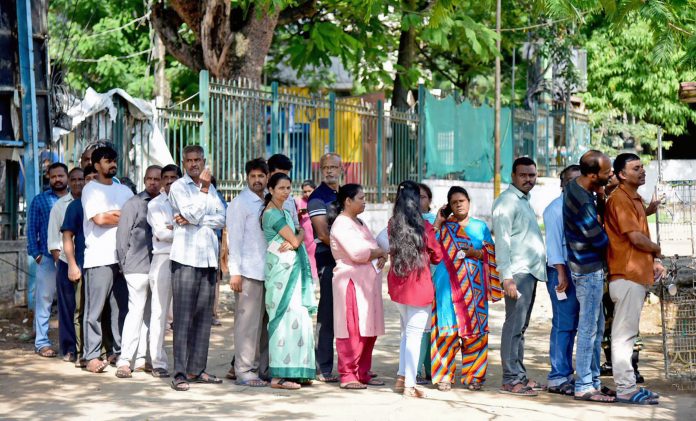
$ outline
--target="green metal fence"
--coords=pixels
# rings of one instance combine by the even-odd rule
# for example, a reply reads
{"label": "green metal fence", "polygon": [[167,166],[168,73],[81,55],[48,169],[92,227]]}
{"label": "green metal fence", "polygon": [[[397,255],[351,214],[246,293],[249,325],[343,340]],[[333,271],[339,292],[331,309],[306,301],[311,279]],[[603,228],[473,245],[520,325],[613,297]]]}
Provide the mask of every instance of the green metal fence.
{"label": "green metal fence", "polygon": [[306,179],[321,181],[319,159],[325,152],[336,152],[342,156],[344,168],[344,182],[361,183],[371,201],[381,201],[395,191],[396,184],[405,179],[417,179],[419,158],[417,153],[419,116],[415,112],[385,110],[382,99],[338,98],[333,92],[326,95],[312,94],[301,88],[280,88],[276,82],[269,86],[257,85],[246,80],[230,81],[209,79],[208,72],[202,71],[200,75],[200,89],[198,95],[173,108],[159,109],[157,123],[165,138],[175,162],[181,163],[181,151],[186,144],[201,144],[207,151],[208,164],[217,179],[219,190],[229,198],[245,187],[244,165],[249,159],[282,153],[290,157],[294,165],[291,175],[297,188]]}

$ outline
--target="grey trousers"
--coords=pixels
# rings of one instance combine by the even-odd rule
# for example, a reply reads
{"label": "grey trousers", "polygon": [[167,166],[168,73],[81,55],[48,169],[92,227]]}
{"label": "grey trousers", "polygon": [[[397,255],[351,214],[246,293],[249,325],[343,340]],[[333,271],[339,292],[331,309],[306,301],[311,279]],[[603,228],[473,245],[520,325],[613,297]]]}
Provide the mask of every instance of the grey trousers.
{"label": "grey trousers", "polygon": [[268,378],[268,344],[267,319],[265,307],[265,290],[263,281],[242,277],[242,293],[235,293],[234,345],[235,349],[234,366],[236,375],[240,381],[246,381],[257,378]]}
{"label": "grey trousers", "polygon": [[112,353],[118,355],[121,351],[121,334],[125,318],[128,311],[128,292],[126,283],[116,264],[84,269],[84,289],[85,293],[84,310],[84,355],[83,359],[90,360],[100,357],[102,344],[102,316],[105,305],[108,303],[111,312],[105,316],[110,318],[110,327],[113,338]]}
{"label": "grey trousers", "polygon": [[618,279],[609,282],[609,290],[610,296],[615,305],[612,326],[612,339],[611,343],[613,376],[616,384],[616,390],[619,395],[629,395],[637,390],[635,372],[632,363],[632,358],[635,340],[638,335],[640,318],[647,291],[646,287],[639,283],[623,279]]}
{"label": "grey trousers", "polygon": [[501,359],[503,371],[503,384],[509,384],[514,385],[527,380],[526,369],[523,362],[525,341],[524,334],[528,326],[534,302],[538,280],[530,274],[517,274],[513,276],[518,291],[522,296],[514,300],[505,295],[505,320],[503,326],[501,338]]}
{"label": "grey trousers", "polygon": [[184,265],[171,260],[173,307],[173,335],[174,377],[189,374],[197,376],[206,370],[212,319],[212,309],[214,301],[216,278],[216,268],[200,268]]}

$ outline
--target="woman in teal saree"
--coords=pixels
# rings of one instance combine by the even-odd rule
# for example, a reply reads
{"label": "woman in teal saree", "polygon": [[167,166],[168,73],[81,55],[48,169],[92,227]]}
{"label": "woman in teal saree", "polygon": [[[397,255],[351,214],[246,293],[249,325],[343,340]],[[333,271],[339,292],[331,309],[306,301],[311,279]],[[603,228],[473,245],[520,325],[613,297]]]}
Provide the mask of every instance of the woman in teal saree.
{"label": "woman in teal saree", "polygon": [[307,253],[303,241],[302,235],[295,226],[288,211],[283,209],[283,205],[291,193],[291,181],[287,175],[279,173],[271,177],[268,184],[269,192],[266,197],[264,211],[262,215],[262,225],[265,238],[268,243],[265,266],[265,303],[269,321],[268,325],[269,345],[269,368],[272,379],[270,387],[284,389],[299,389],[301,385],[309,385],[316,372],[314,353],[314,335],[311,315],[316,311],[313,291],[311,269]]}

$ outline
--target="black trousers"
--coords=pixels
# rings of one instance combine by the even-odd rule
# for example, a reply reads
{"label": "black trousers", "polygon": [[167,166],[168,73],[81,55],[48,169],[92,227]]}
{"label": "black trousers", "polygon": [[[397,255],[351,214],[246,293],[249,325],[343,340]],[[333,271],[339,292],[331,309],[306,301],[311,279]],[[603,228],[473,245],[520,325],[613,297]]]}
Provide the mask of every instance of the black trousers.
{"label": "black trousers", "polygon": [[330,374],[333,370],[334,344],[333,305],[333,297],[332,288],[333,270],[336,264],[330,249],[322,247],[321,251],[317,250],[315,255],[317,270],[320,282],[320,297],[318,306],[317,321],[317,339],[315,349],[315,357],[318,374]]}
{"label": "black trousers", "polygon": [[171,261],[172,278],[173,314],[173,335],[174,375],[199,375],[206,370],[212,320],[212,311],[214,302],[216,283],[216,268],[196,268]]}

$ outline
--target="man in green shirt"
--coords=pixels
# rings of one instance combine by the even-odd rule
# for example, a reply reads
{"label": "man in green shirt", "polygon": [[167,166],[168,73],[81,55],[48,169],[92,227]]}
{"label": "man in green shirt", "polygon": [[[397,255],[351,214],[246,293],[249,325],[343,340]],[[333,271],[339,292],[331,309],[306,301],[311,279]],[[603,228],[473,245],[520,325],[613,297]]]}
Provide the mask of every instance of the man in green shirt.
{"label": "man in green shirt", "polygon": [[535,214],[531,206],[529,193],[536,183],[537,172],[535,163],[531,158],[523,157],[515,160],[512,169],[512,184],[495,201],[493,207],[493,228],[495,237],[496,259],[498,269],[505,293],[505,307],[506,315],[501,338],[501,358],[503,369],[503,384],[499,392],[527,396],[536,396],[540,385],[527,377],[526,369],[523,362],[524,356],[524,333],[529,323],[538,281],[546,282],[545,251],[543,239]]}

